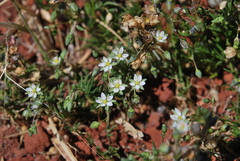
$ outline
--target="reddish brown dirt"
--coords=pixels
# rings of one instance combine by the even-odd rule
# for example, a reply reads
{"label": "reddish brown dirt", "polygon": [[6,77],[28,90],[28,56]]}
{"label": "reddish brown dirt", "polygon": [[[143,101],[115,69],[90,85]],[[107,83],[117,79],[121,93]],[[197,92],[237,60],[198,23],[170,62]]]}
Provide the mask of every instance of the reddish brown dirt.
{"label": "reddish brown dirt", "polygon": [[[1,113],[0,125],[0,155],[5,159],[13,161],[30,160],[61,160],[63,159],[59,153],[52,155],[46,155],[48,150],[52,146],[51,138],[53,137],[52,132],[48,128],[48,123],[45,117],[37,123],[38,135],[29,136],[28,133],[20,135],[13,135],[16,134],[20,134],[20,128],[11,121]],[[142,112],[143,113],[148,113],[148,117],[140,122],[133,122],[133,124],[145,134],[143,140],[134,139],[124,131],[123,126],[119,125],[114,130],[110,139],[112,147],[119,147],[125,152],[131,151],[140,152],[147,149],[152,150],[152,142],[154,141],[156,147],[159,147],[163,141],[171,139],[171,129],[168,130],[165,138],[162,138],[161,125],[164,121],[164,116],[165,114],[158,111],[151,110],[146,106]],[[102,122],[97,129],[93,129],[86,127],[84,131],[88,134],[78,137],[65,131],[60,131],[59,133],[66,137],[70,144],[79,150],[76,155],[79,160],[86,160],[90,158],[94,158],[97,160],[98,156],[96,154],[96,145],[103,151],[107,150],[106,145],[110,143],[106,136],[106,130],[105,132],[106,124]],[[208,86],[213,86],[218,89],[219,105],[219,114],[223,113],[222,109],[226,101],[223,101],[231,97],[235,97],[233,92],[226,91],[225,87],[220,86],[224,83],[228,83],[232,80],[232,75],[225,72],[223,80],[216,79],[212,80],[207,78],[203,78],[199,79],[195,78],[192,80],[193,84],[196,88],[196,94],[201,96],[201,98],[210,98]],[[167,96],[163,98],[159,97],[162,102],[169,100],[174,96],[172,91],[168,88],[168,84],[173,82],[167,79],[165,79],[164,83],[160,85],[158,89],[152,89],[153,94],[157,94],[158,97],[160,93]],[[90,148],[85,139],[83,140],[84,136],[86,137],[90,136],[95,145]],[[206,108],[211,108],[210,104],[205,104],[201,102],[202,106],[206,106]],[[200,102],[199,98],[196,103]],[[169,124],[170,127],[170,122],[164,122]]]}

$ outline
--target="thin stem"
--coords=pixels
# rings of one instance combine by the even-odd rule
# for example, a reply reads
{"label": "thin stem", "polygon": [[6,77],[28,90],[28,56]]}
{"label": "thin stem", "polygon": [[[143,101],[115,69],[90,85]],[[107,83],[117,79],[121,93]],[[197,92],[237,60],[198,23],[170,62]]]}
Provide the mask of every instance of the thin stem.
{"label": "thin stem", "polygon": [[109,135],[110,121],[110,110],[108,107],[108,110],[106,112],[107,115],[106,122],[107,123],[106,128],[107,138],[110,146],[111,142],[110,135]]}
{"label": "thin stem", "polygon": [[25,91],[27,90],[21,86],[12,79],[5,73],[5,76],[16,85]]}
{"label": "thin stem", "polygon": [[98,19],[96,19],[96,23],[97,22],[108,30],[113,34],[126,46],[127,46],[127,44],[115,31],[103,22]]}
{"label": "thin stem", "polygon": [[30,28],[26,20],[19,9],[15,1],[16,0],[12,0],[13,3],[17,11],[20,15],[24,22],[26,26],[26,27],[28,30],[31,36],[32,36],[38,47],[39,48],[42,55],[47,62],[48,63],[49,63],[49,59],[48,59],[47,55],[42,46],[38,40],[35,35]]}

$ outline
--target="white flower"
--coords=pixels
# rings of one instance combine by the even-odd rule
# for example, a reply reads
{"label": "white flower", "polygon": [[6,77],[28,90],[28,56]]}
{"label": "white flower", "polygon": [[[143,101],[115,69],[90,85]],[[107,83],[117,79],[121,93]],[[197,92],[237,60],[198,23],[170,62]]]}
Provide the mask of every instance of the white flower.
{"label": "white flower", "polygon": [[155,33],[155,37],[159,43],[160,41],[161,43],[166,41],[168,34],[164,34],[166,33],[163,31],[160,32],[159,30]]}
{"label": "white flower", "polygon": [[101,106],[99,107],[113,106],[113,103],[111,103],[115,101],[111,99],[113,99],[113,96],[107,96],[103,93],[101,93],[101,97],[97,97],[99,98],[95,101],[100,104],[99,105],[98,107]]}
{"label": "white flower", "polygon": [[175,122],[176,123],[175,126],[172,127],[174,128],[180,133],[184,133],[188,131],[188,122],[185,120],[182,120]]}
{"label": "white flower", "polygon": [[41,89],[40,90],[39,85],[35,86],[36,85],[32,84],[27,88],[26,89],[26,95],[27,93],[29,98],[30,97],[36,98],[37,95]]}
{"label": "white flower", "polygon": [[55,66],[59,65],[61,61],[61,58],[57,56],[55,56],[51,61],[52,65]]}
{"label": "white flower", "polygon": [[140,90],[138,89],[143,89],[143,85],[145,85],[145,83],[146,79],[142,79],[142,75],[140,75],[134,74],[134,79],[132,79],[134,80],[130,79],[130,85],[134,88],[132,89]]}
{"label": "white flower", "polygon": [[112,58],[108,58],[104,57],[103,58],[102,62],[97,66],[103,67],[100,69],[105,71],[103,72],[106,72],[112,69],[113,64],[112,63]]}
{"label": "white flower", "polygon": [[115,59],[119,60],[123,60],[127,58],[128,56],[128,54],[124,53],[123,54],[124,48],[123,47],[119,48],[116,47],[112,52],[113,54],[114,52],[115,58]]}
{"label": "white flower", "polygon": [[39,108],[37,104],[32,104],[31,108],[32,110],[37,109]]}
{"label": "white flower", "polygon": [[172,110],[174,114],[175,115],[170,115],[170,117],[174,122],[173,121],[173,126],[171,126],[179,132],[179,133],[183,133],[188,131],[188,120],[186,118],[186,116],[185,116],[188,110],[187,107],[182,113],[176,108],[173,110]]}
{"label": "white flower", "polygon": [[109,87],[113,89],[111,90],[115,93],[119,93],[117,92],[122,91],[124,90],[126,85],[124,84],[122,84],[122,80],[118,79],[117,79],[113,80],[113,81],[109,83]]}
{"label": "white flower", "polygon": [[170,118],[175,121],[185,120],[186,119],[185,115],[184,115],[176,108],[173,110],[172,110],[174,114],[175,115],[170,115]]}

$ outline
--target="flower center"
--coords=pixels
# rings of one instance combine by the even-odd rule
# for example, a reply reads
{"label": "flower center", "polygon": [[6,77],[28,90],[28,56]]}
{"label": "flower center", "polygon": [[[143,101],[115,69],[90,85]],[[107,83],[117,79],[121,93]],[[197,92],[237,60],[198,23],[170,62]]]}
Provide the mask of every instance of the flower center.
{"label": "flower center", "polygon": [[37,93],[36,88],[33,88],[32,91],[33,94]]}
{"label": "flower center", "polygon": [[121,56],[123,55],[119,53],[117,56],[119,58],[123,57]]}
{"label": "flower center", "polygon": [[110,66],[110,63],[108,62],[105,63],[106,66]]}
{"label": "flower center", "polygon": [[136,81],[135,84],[138,85],[141,83],[138,81]]}
{"label": "flower center", "polygon": [[102,100],[103,104],[107,104],[108,101],[106,100]]}
{"label": "flower center", "polygon": [[119,88],[121,85],[118,83],[116,83],[115,86],[117,88]]}
{"label": "flower center", "polygon": [[178,120],[183,120],[182,116],[178,116]]}
{"label": "flower center", "polygon": [[161,36],[159,36],[158,39],[161,40],[164,38]]}

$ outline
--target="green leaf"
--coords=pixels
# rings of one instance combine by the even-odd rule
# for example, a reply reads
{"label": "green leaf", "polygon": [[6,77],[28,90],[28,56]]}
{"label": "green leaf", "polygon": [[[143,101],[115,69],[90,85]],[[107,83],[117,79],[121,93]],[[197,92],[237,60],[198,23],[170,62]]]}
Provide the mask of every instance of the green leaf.
{"label": "green leaf", "polygon": [[28,132],[29,136],[32,136],[33,134],[37,134],[37,127],[34,125],[33,125],[29,128]]}
{"label": "green leaf", "polygon": [[79,9],[76,3],[70,3],[69,7],[70,5],[70,10],[74,12],[78,12],[78,8]]}
{"label": "green leaf", "polygon": [[67,52],[67,50],[65,49],[61,52],[60,57],[63,61]]}
{"label": "green leaf", "polygon": [[64,85],[64,82],[63,82],[59,85],[59,89],[63,89]]}
{"label": "green leaf", "polygon": [[155,78],[157,78],[157,71],[156,67],[152,66],[150,70],[152,74],[154,77]]}
{"label": "green leaf", "polygon": [[27,118],[31,117],[32,113],[31,109],[27,108],[29,109],[24,110],[22,114],[23,117]]}
{"label": "green leaf", "polygon": [[98,121],[93,121],[90,126],[90,128],[98,128],[100,124]]}
{"label": "green leaf", "polygon": [[80,31],[84,31],[86,29],[81,26],[77,25],[76,25],[76,28]]}
{"label": "green leaf", "polygon": [[55,80],[56,79],[60,78],[59,77],[59,71],[56,69],[54,73]]}
{"label": "green leaf", "polygon": [[55,20],[57,17],[57,10],[54,10],[51,14],[51,20],[54,21],[55,21]]}
{"label": "green leaf", "polygon": [[71,111],[73,104],[72,98],[68,96],[68,98],[67,96],[64,102],[63,107],[63,108],[69,112],[71,112]]}
{"label": "green leaf", "polygon": [[171,60],[171,57],[170,52],[166,51],[164,51],[164,55],[166,59]]}
{"label": "green leaf", "polygon": [[54,30],[51,30],[51,34],[54,36],[58,35],[57,34],[57,30],[56,29],[52,29]]}
{"label": "green leaf", "polygon": [[190,31],[186,31],[180,32],[182,31],[178,30],[178,33],[182,35],[183,36],[190,36]]}
{"label": "green leaf", "polygon": [[48,26],[44,26],[44,29],[53,29],[55,27]]}
{"label": "green leaf", "polygon": [[72,43],[73,41],[73,34],[69,33],[71,34],[68,34],[65,40],[65,44],[66,46]]}
{"label": "green leaf", "polygon": [[103,6],[111,5],[114,6],[118,7],[120,5],[118,3],[114,2],[113,2],[108,1],[104,3]]}
{"label": "green leaf", "polygon": [[220,16],[211,21],[213,23],[222,23],[224,21],[224,17]]}
{"label": "green leaf", "polygon": [[98,55],[98,54],[94,49],[92,52],[93,57],[95,57],[95,59]]}
{"label": "green leaf", "polygon": [[208,98],[206,98],[202,100],[204,103],[208,103],[212,101]]}

